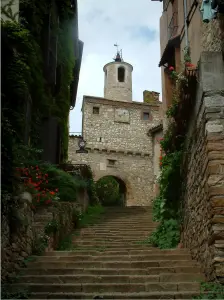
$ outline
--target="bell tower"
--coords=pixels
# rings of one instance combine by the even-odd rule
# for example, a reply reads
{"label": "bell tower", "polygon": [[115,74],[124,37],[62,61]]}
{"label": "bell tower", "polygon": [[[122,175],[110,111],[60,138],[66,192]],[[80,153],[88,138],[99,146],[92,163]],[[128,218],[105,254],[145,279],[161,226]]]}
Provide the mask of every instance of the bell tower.
{"label": "bell tower", "polygon": [[104,87],[104,98],[112,100],[121,101],[131,102],[132,100],[132,75],[133,67],[132,65],[128,63],[123,61],[122,54],[122,50],[118,51],[118,45],[113,45],[117,47],[117,52],[114,59],[113,58],[114,62],[111,62],[105,65],[103,69],[105,74]]}

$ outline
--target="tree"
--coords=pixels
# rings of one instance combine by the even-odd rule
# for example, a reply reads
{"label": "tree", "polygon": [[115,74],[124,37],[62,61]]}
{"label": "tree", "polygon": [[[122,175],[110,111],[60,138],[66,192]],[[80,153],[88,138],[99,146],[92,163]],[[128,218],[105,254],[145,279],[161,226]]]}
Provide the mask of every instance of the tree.
{"label": "tree", "polygon": [[110,176],[108,176],[101,178],[96,184],[96,188],[97,194],[99,198],[100,203],[104,206],[113,206],[120,205],[121,201],[121,197],[119,189],[119,184],[114,177]]}

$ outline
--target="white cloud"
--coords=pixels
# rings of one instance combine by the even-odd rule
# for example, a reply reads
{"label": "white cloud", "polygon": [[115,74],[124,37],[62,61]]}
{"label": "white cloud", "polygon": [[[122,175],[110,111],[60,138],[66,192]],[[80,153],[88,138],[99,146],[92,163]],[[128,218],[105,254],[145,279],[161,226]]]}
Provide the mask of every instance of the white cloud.
{"label": "white cloud", "polygon": [[104,79],[103,66],[107,63],[111,61],[116,51],[113,43],[118,43],[123,50],[123,57],[125,61],[133,65],[133,100],[138,101],[142,101],[144,90],[151,90],[161,92],[161,73],[158,65],[160,57],[159,32],[159,19],[161,15],[162,9],[161,3],[156,1],[144,0],[137,1],[133,0],[78,0],[79,8],[79,37],[84,43],[84,49],[80,75],[77,99],[75,108],[70,114],[70,132],[81,132],[82,120],[81,110],[83,95],[89,95],[103,97]]}

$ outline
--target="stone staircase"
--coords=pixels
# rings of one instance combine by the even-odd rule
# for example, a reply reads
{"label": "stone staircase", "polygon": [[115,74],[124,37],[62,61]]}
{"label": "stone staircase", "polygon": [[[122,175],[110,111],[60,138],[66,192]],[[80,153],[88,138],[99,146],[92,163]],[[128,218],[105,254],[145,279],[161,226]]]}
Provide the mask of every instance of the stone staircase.
{"label": "stone staircase", "polygon": [[83,229],[78,234],[74,234],[73,249],[69,251],[57,251],[47,252],[42,256],[37,256],[34,261],[28,263],[27,268],[23,269],[16,283],[12,284],[12,288],[22,289],[27,288],[31,292],[30,299],[95,299],[130,299],[190,299],[199,293],[200,282],[204,279],[196,262],[192,260],[187,249],[161,250],[139,242],[144,240],[157,225],[152,221],[151,208],[135,207],[125,208],[108,208],[99,223]]}

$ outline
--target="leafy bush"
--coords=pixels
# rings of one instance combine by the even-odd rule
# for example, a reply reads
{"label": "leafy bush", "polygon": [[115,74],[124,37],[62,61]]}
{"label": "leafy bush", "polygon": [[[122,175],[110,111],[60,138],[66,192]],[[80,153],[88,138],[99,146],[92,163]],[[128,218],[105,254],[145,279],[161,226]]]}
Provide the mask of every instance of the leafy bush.
{"label": "leafy bush", "polygon": [[49,190],[56,190],[58,191],[57,196],[58,196],[60,201],[76,202],[77,198],[77,193],[82,189],[86,188],[88,183],[84,180],[77,176],[73,176],[51,164],[45,163],[40,163],[39,165],[39,169],[45,174],[47,174],[48,181],[47,184]]}
{"label": "leafy bush", "polygon": [[148,242],[160,248],[171,248],[176,247],[179,242],[180,238],[180,215],[179,210],[180,204],[181,182],[180,167],[182,156],[182,151],[174,151],[176,152],[169,153],[164,156],[162,160],[162,165],[161,172],[159,180],[160,189],[160,193],[158,197],[156,197],[153,203],[153,215],[154,221],[160,222],[155,232],[153,232]]}
{"label": "leafy bush", "polygon": [[87,187],[87,182],[84,180],[76,176],[77,177],[70,175],[70,174],[51,165],[48,165],[48,167],[46,167],[46,172],[49,176],[49,187],[56,188],[57,186],[58,190],[58,195],[60,199],[60,201],[65,201],[72,202],[76,201],[77,197],[77,193],[81,190]]}
{"label": "leafy bush", "polygon": [[200,295],[193,298],[194,299],[217,299],[215,300],[221,299],[219,300],[224,299],[224,287],[221,283],[217,282],[204,282],[206,283],[201,283],[201,288]]}
{"label": "leafy bush", "polygon": [[161,223],[158,227],[155,232],[152,233],[149,239],[149,242],[155,246],[159,247],[161,249],[167,249],[176,247],[179,242],[180,238],[180,230],[178,221],[174,219],[169,219],[161,222]]}

